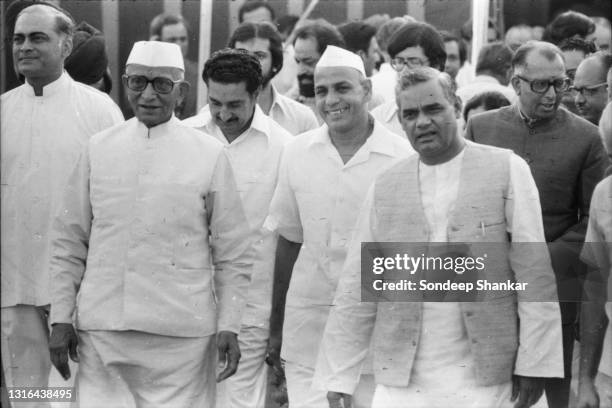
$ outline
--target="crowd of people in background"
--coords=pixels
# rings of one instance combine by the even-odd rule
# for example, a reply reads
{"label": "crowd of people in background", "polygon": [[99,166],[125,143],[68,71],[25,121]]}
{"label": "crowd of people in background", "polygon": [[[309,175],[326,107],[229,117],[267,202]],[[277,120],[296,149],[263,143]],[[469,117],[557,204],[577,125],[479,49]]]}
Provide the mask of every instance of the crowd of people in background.
{"label": "crowd of people in background", "polygon": [[[324,20],[279,15],[266,1],[245,0],[225,48],[213,51],[201,70],[187,57],[191,28],[184,16],[162,13],[150,22],[149,36],[134,43],[118,84],[113,84],[103,32],[85,21],[79,22],[53,1],[16,0],[7,8],[6,35],[11,39],[14,69],[22,84],[1,95],[1,160],[2,376],[4,392],[28,387],[75,386],[77,407],[347,408],[547,407],[612,408],[612,154],[612,33],[608,18],[563,11],[545,27],[516,25],[501,33],[491,19],[484,47],[472,50],[472,21],[446,32],[410,16],[377,15],[336,25]],[[389,243],[403,243],[440,256],[465,257],[486,243],[510,249],[489,257],[483,279],[524,284],[531,289],[488,291],[479,300],[434,301],[426,292],[417,301],[383,297],[364,301],[364,243],[377,243],[373,253],[390,256]],[[135,116],[126,120],[109,93],[121,87]],[[18,406],[50,407],[49,401],[19,401],[5,392],[2,399]],[[199,81],[206,85],[206,105],[196,106]],[[50,383],[52,366],[65,382]]]}

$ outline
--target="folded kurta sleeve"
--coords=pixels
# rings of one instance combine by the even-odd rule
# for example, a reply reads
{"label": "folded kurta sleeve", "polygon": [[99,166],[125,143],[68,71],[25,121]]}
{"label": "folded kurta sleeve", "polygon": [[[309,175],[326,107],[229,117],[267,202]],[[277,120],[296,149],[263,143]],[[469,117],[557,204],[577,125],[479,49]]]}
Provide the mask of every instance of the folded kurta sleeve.
{"label": "folded kurta sleeve", "polygon": [[85,271],[92,220],[92,211],[89,192],[89,176],[90,172],[88,148],[86,147],[79,158],[66,186],[59,210],[53,222],[51,241],[51,255],[50,267],[52,303],[51,302],[50,323],[72,323],[72,317],[75,310],[77,294]]}
{"label": "folded kurta sleeve", "polygon": [[334,301],[325,329],[318,356],[312,387],[349,394],[353,393],[359,382],[362,367],[369,349],[371,337],[376,319],[377,303],[373,302],[361,302],[361,243],[376,241],[371,228],[371,223],[375,215],[373,207],[373,188],[371,188],[362,207],[356,226],[355,233],[351,241],[345,263],[339,281]]}
{"label": "folded kurta sleeve", "polygon": [[510,158],[510,180],[505,208],[508,230],[512,237],[512,246],[509,257],[510,263],[517,282],[528,283],[527,291],[517,291],[519,322],[519,346],[514,373],[518,375],[533,377],[564,377],[560,308],[557,299],[556,283],[545,238],[538,191],[527,163],[519,157],[513,154]]}
{"label": "folded kurta sleeve", "polygon": [[217,330],[238,333],[240,328],[241,316],[249,286],[254,255],[250,232],[250,226],[245,214],[231,165],[224,149],[219,155],[214,172],[210,190],[206,198],[206,207],[208,215],[210,234],[210,241],[213,262],[215,269],[214,277],[215,291],[217,299]]}

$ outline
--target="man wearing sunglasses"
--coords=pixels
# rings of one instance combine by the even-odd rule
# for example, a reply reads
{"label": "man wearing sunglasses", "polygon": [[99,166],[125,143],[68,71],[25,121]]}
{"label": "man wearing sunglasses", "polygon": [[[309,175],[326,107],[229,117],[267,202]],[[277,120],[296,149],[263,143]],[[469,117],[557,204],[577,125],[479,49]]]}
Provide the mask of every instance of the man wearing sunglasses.
{"label": "man wearing sunglasses", "polygon": [[528,162],[540,194],[545,235],[557,281],[562,316],[565,378],[547,380],[545,388],[550,407],[566,407],[568,403],[573,345],[577,320],[577,306],[581,293],[579,276],[584,270],[584,266],[578,259],[579,243],[583,242],[588,221],[589,207],[593,189],[603,176],[607,161],[597,127],[559,106],[563,94],[569,87],[562,51],[553,44],[537,41],[530,41],[517,49],[512,61],[512,85],[519,98],[514,105],[474,116],[468,121],[465,138],[477,142],[511,149]]}
{"label": "man wearing sunglasses", "polygon": [[[197,407],[209,406],[215,397],[215,345],[223,368],[216,381],[221,381],[235,373],[240,355],[237,340],[244,294],[248,288],[251,263],[249,229],[228,159],[221,143],[181,124],[172,112],[185,90],[183,57],[177,44],[143,40],[135,44],[128,58],[123,82],[135,117],[93,136],[70,178],[60,214],[55,223],[51,272],[53,287],[51,310],[52,333],[50,342],[51,360],[65,378],[70,376],[67,356],[80,363],[76,383],[80,407],[115,407],[132,400],[139,406]],[[76,317],[77,336],[72,324],[73,313]]]}
{"label": "man wearing sunglasses", "polygon": [[598,52],[582,61],[576,71],[574,85],[570,88],[575,91],[575,103],[579,115],[586,119],[597,126],[607,102],[607,86],[606,77],[608,70],[612,64],[612,56],[608,53]]}

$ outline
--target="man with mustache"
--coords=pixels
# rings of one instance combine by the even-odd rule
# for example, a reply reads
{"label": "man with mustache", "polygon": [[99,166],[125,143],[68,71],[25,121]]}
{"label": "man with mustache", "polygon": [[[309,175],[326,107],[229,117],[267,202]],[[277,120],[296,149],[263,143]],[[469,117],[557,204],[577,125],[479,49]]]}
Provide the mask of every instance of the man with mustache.
{"label": "man with mustache", "polygon": [[240,48],[245,49],[254,55],[261,62],[263,79],[258,97],[258,104],[264,113],[273,119],[292,134],[296,135],[318,127],[319,125],[316,117],[311,109],[292,99],[279,93],[271,81],[280,71],[283,66],[283,49],[281,36],[275,26],[267,22],[245,22],[236,28],[228,43],[229,48]]}
{"label": "man with mustache", "polygon": [[255,245],[256,254],[251,282],[249,286],[245,312],[241,321],[238,339],[241,351],[241,359],[238,372],[229,382],[218,387],[217,408],[264,408],[268,367],[264,363],[269,335],[269,321],[272,293],[272,283],[277,234],[261,232],[277,182],[279,165],[284,145],[292,139],[291,134],[263,112],[257,103],[263,80],[262,67],[259,59],[246,50],[226,48],[213,54],[204,66],[203,78],[208,88],[208,105],[196,116],[182,122],[198,129],[222,143],[230,158],[230,162],[235,172],[238,190],[248,219],[250,235]]}
{"label": "man with mustache", "polygon": [[602,178],[608,162],[596,126],[560,107],[561,99],[569,84],[562,51],[553,44],[537,41],[530,41],[517,49],[512,60],[512,76],[511,83],[519,98],[514,105],[474,116],[467,124],[465,138],[476,142],[510,149],[527,161],[531,169],[540,195],[546,240],[549,244],[552,263],[556,277],[562,315],[565,379],[547,379],[546,392],[550,407],[564,407],[568,405],[573,346],[578,315],[577,305],[581,295],[580,275],[584,272],[584,266],[578,259],[580,249],[576,244],[584,241],[588,219],[590,202],[594,187]]}
{"label": "man with mustache", "polygon": [[74,21],[63,10],[49,4],[39,4],[24,8],[17,16],[12,39],[13,57],[16,71],[25,77],[25,83],[1,96],[1,214],[2,362],[7,387],[47,387],[51,368],[48,347],[48,331],[47,320],[51,298],[48,264],[50,255],[51,225],[61,202],[63,187],[84,146],[92,135],[123,120],[120,110],[107,95],[73,80],[64,69],[64,64],[73,47]]}
{"label": "man with mustache", "polygon": [[332,45],[344,48],[345,44],[342,35],[335,26],[322,19],[307,23],[296,31],[295,39],[293,44],[295,51],[294,57],[297,64],[297,86],[288,91],[287,96],[311,108],[317,115],[320,124],[324,122],[318,114],[315,108],[314,74],[315,66],[328,45]]}

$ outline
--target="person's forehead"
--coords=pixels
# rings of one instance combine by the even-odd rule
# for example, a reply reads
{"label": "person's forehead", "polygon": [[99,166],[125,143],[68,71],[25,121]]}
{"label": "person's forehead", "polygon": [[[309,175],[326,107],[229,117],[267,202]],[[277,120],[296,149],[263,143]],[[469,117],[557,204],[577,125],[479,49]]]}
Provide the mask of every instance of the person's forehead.
{"label": "person's forehead", "polygon": [[183,23],[179,22],[180,23],[170,24],[166,25],[162,27],[161,34],[162,39],[166,38],[167,37],[186,36],[187,32],[185,27]]}
{"label": "person's forehead", "polygon": [[407,47],[400,52],[396,54],[396,57],[409,58],[413,57],[417,57],[424,58],[425,54],[423,49],[420,45],[416,45],[416,46]]}
{"label": "person's forehead", "polygon": [[269,52],[270,46],[270,40],[266,38],[255,37],[244,41],[236,41],[235,48],[242,48],[248,51],[253,52],[260,51]]}
{"label": "person's forehead", "polygon": [[56,14],[49,10],[45,10],[46,7],[37,7],[32,10],[27,10],[21,13],[16,21],[14,32],[16,34],[27,34],[33,32],[43,32],[48,33],[56,31]]}
{"label": "person's forehead", "polygon": [[424,82],[418,83],[408,87],[400,92],[400,97],[402,108],[411,108],[436,103],[443,104],[447,104],[448,102],[445,96],[441,85],[438,80],[434,79]]}
{"label": "person's forehead", "polygon": [[243,13],[243,22],[255,22],[268,21],[272,21],[272,17],[270,12],[267,8],[263,7],[259,7],[259,8]]}
{"label": "person's forehead", "polygon": [[356,69],[348,67],[322,67],[315,69],[314,77],[315,81],[315,86],[332,86],[343,82],[347,82],[358,86],[361,82],[362,76]]}
{"label": "person's forehead", "polygon": [[220,101],[226,101],[239,100],[250,97],[247,88],[246,80],[238,82],[226,83],[215,81],[209,78],[208,89],[208,96]]}
{"label": "person's forehead", "polygon": [[585,57],[585,53],[581,50],[564,50],[565,64],[566,70],[571,70],[577,68],[581,61],[583,61]]}
{"label": "person's forehead", "polygon": [[565,74],[565,65],[561,55],[556,55],[551,59],[536,50],[532,50],[526,57],[526,67],[525,72],[529,74],[531,78],[540,78],[542,79],[556,77],[563,77]]}
{"label": "person's forehead", "polygon": [[294,45],[294,51],[296,56],[306,57],[307,56],[312,56],[317,58],[321,56],[318,52],[318,47],[317,40],[312,37],[308,37],[304,38],[297,38]]}
{"label": "person's forehead", "polygon": [[150,78],[161,77],[166,77],[172,79],[174,74],[177,70],[176,68],[166,67],[152,67],[143,65],[135,64],[131,64],[126,67],[126,73],[129,75],[140,75],[145,76]]}
{"label": "person's forehead", "polygon": [[593,59],[587,59],[581,62],[576,71],[575,80],[575,84],[579,84],[584,83],[590,85],[602,82],[604,79],[604,75],[601,64],[597,60]]}
{"label": "person's forehead", "polygon": [[450,41],[445,41],[445,45],[446,53],[448,54],[452,53],[454,54],[458,54],[459,48],[457,41],[453,40],[448,40]]}

